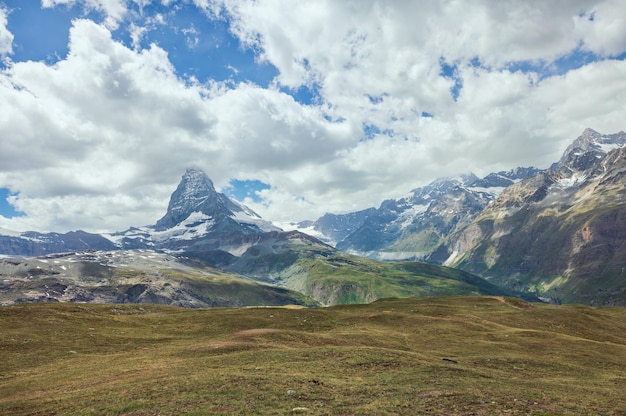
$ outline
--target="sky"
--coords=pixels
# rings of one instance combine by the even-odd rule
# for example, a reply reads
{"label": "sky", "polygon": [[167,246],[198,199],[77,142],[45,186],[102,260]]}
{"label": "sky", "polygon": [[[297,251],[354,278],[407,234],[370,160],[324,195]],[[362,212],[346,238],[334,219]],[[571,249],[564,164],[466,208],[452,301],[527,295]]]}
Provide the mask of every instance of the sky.
{"label": "sky", "polygon": [[626,129],[626,0],[483,0],[361,1],[211,0],[0,0],[0,228],[18,231],[120,231],[132,226],[154,224],[166,211],[169,198],[187,168],[203,168],[218,189],[249,206],[267,220],[282,222],[316,219],[327,212],[344,213],[377,206],[385,199],[401,197],[437,178],[473,172],[480,176],[521,166],[547,168],[586,127],[609,135]]}

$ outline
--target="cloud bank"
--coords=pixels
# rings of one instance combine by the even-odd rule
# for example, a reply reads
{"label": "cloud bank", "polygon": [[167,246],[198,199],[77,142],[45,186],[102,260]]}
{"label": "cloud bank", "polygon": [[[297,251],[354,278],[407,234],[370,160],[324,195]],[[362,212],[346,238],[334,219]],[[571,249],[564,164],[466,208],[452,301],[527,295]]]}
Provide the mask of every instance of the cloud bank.
{"label": "cloud bank", "polygon": [[[239,41],[238,51],[254,51],[258,65],[272,65],[278,75],[266,86],[249,81],[197,80],[174,66],[169,52],[157,41],[142,48],[140,39],[149,38],[154,25],[144,30],[135,16],[167,24],[167,12],[176,12],[179,1],[68,0],[42,0],[42,7],[81,7],[101,13],[102,20],[74,19],[70,32],[68,54],[57,62],[11,61],[13,36],[8,28],[12,13],[0,7],[0,55],[9,58],[0,76],[0,186],[12,190],[11,202],[24,216],[0,220],[0,227],[17,229],[113,231],[155,222],[165,211],[169,196],[187,166],[199,166],[223,189],[234,179],[260,181],[270,186],[245,202],[267,219],[278,221],[314,219],[326,212],[345,212],[379,205],[384,198],[397,197],[436,178],[474,171],[478,174],[521,166],[547,167],[587,126],[608,134],[624,129],[626,88],[626,4],[622,1],[502,1],[363,2],[208,1],[194,0],[194,8],[208,21],[222,21]],[[136,34],[125,42],[120,33]],[[160,6],[158,18],[150,7]],[[211,61],[197,61],[210,68]]]}

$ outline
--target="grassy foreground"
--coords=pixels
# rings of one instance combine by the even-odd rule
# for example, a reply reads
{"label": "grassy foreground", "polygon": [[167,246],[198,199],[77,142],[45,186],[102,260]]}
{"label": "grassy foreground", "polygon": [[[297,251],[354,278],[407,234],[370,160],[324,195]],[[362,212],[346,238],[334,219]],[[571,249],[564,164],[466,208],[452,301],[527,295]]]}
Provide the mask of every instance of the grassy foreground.
{"label": "grassy foreground", "polygon": [[626,406],[626,309],[531,304],[509,297],[458,297],[391,300],[382,300],[371,304],[312,309],[265,308],[195,310],[149,305],[34,304],[0,307],[0,414],[5,415],[258,415],[304,414],[311,415],[551,415],[555,414],[624,415]]}

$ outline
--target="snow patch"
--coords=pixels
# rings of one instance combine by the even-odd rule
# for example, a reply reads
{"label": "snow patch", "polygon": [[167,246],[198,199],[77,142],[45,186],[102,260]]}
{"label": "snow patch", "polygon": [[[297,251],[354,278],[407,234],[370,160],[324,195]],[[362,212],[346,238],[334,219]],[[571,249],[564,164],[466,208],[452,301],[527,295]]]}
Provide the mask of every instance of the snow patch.
{"label": "snow patch", "polygon": [[569,188],[585,182],[587,178],[587,176],[588,175],[575,173],[571,177],[567,178],[558,179],[556,182],[557,186],[563,189]]}
{"label": "snow patch", "polygon": [[428,204],[423,204],[421,205],[414,205],[402,212],[398,217],[397,221],[401,223],[401,228],[404,229],[411,225],[418,216],[426,212],[430,205]]}
{"label": "snow patch", "polygon": [[152,240],[158,242],[170,239],[173,240],[189,240],[197,238],[207,234],[215,222],[211,217],[201,212],[197,211],[192,213],[183,221],[171,228],[161,231],[151,231],[150,236]]}
{"label": "snow patch", "polygon": [[243,244],[239,246],[231,247],[225,248],[227,247],[222,247],[220,248],[225,250],[232,255],[237,257],[241,257],[248,249],[249,248],[253,246],[252,242],[247,244]]}
{"label": "snow patch", "polygon": [[609,153],[610,151],[623,147],[619,144],[615,143],[597,143],[596,145],[598,146],[599,150],[600,150],[605,153]]}
{"label": "snow patch", "polygon": [[247,224],[257,226],[261,230],[265,232],[276,231],[282,231],[273,225],[269,222],[262,219],[255,213],[238,204],[243,210],[235,212],[230,217],[240,224]]}

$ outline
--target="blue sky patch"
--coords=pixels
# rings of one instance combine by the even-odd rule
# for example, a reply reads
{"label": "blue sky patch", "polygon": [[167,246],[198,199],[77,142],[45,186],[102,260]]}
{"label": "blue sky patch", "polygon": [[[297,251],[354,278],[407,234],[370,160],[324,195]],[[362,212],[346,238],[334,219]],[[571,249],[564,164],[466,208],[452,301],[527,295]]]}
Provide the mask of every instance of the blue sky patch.
{"label": "blue sky patch", "polygon": [[260,191],[270,189],[270,185],[267,184],[258,180],[241,180],[233,179],[223,191],[226,195],[239,201],[243,201],[247,198],[251,199],[255,202],[261,202],[262,200],[257,193]]}
{"label": "blue sky patch", "polygon": [[9,11],[8,28],[14,36],[13,45],[13,53],[11,57],[13,61],[42,61],[51,64],[65,58],[68,52],[69,30],[71,28],[73,19],[88,17],[98,21],[103,19],[93,12],[86,15],[79,7],[59,7],[42,9],[39,1],[3,0]]}
{"label": "blue sky patch", "polygon": [[447,62],[442,56],[440,59],[440,75],[450,80],[454,80],[454,85],[450,89],[451,94],[455,102],[457,101],[461,90],[463,86],[463,82],[462,78],[458,74],[458,68],[457,64],[451,64]]}
{"label": "blue sky patch", "polygon": [[[568,54],[558,58],[554,62],[548,63],[544,61],[520,61],[511,63],[508,67],[508,71],[515,72],[520,71],[524,73],[536,73],[540,80],[554,76],[563,75],[570,71],[578,69],[588,64],[603,60],[597,54],[584,50],[580,47]],[[616,59],[622,60],[626,57],[626,53]]]}
{"label": "blue sky patch", "polygon": [[[268,63],[261,63],[257,61],[254,51],[249,48],[243,48],[238,39],[229,32],[229,21],[210,19],[205,13],[199,13],[195,6],[188,4],[182,4],[175,8],[165,7],[159,4],[147,5],[164,16],[165,24],[138,22],[138,24],[149,28],[142,39],[141,48],[147,48],[153,43],[168,51],[168,57],[181,77],[194,77],[203,83],[209,80],[243,82],[252,82],[266,88],[278,73],[277,69]],[[127,45],[131,46],[130,32],[121,30],[119,34]]]}
{"label": "blue sky patch", "polygon": [[6,218],[10,218],[17,217],[25,215],[17,210],[7,201],[8,196],[14,195],[6,188],[0,188],[0,215]]}
{"label": "blue sky patch", "polygon": [[321,85],[315,83],[311,85],[304,85],[295,90],[283,87],[284,88],[279,88],[281,92],[292,96],[294,100],[302,104],[307,105],[317,105],[321,104],[322,100],[321,91]]}

